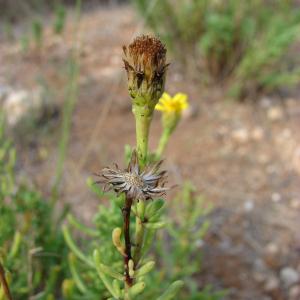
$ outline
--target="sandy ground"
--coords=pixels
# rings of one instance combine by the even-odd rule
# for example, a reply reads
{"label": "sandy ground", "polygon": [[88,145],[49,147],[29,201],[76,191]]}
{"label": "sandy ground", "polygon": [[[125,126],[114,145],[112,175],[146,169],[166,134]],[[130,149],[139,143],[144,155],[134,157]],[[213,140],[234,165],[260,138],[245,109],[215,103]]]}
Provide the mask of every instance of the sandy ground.
{"label": "sandy ground", "polygon": [[[210,284],[229,290],[228,299],[235,300],[300,300],[299,278],[300,266],[300,236],[299,232],[300,192],[299,178],[300,172],[300,95],[283,99],[262,97],[254,104],[240,104],[227,99],[220,90],[201,87],[181,74],[175,60],[170,57],[171,64],[166,88],[169,93],[184,92],[189,95],[191,110],[186,114],[166,150],[166,167],[171,170],[171,181],[178,184],[186,180],[193,182],[197,188],[215,207],[211,215],[212,225],[203,247],[205,258],[203,268],[199,275],[199,285]],[[134,145],[135,140],[134,122],[126,89],[126,80],[121,58],[121,46],[128,43],[136,34],[148,32],[129,6],[93,9],[83,13],[78,29],[77,43],[74,43],[74,23],[71,16],[62,37],[54,36],[50,28],[46,28],[42,49],[33,49],[25,54],[21,52],[19,42],[2,39],[0,46],[0,83],[16,88],[35,89],[44,82],[57,104],[61,107],[66,83],[66,63],[73,47],[78,48],[80,65],[79,96],[73,117],[69,148],[62,186],[62,201],[71,203],[75,213],[88,223],[99,201],[86,189],[86,178],[111,161],[122,162],[124,144]],[[48,135],[40,134],[18,143],[19,160],[18,167],[21,173],[32,179],[47,193],[50,189],[57,159],[58,129],[55,125],[47,129]],[[161,131],[159,115],[154,118],[150,144],[153,149],[156,145]]]}

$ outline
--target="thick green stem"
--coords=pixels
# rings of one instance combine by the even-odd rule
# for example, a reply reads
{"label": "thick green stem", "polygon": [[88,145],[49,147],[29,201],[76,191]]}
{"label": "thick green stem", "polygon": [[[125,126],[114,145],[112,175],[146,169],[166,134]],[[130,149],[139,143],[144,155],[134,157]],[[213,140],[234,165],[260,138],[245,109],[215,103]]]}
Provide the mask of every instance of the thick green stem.
{"label": "thick green stem", "polygon": [[[140,167],[144,168],[147,162],[148,148],[148,140],[150,127],[152,116],[153,111],[150,112],[149,107],[145,106],[133,106],[133,112],[135,116],[136,124],[136,133],[137,149],[139,160]],[[136,269],[140,260],[141,256],[144,239],[145,230],[143,224],[143,216],[145,209],[145,202],[141,199],[139,203],[141,209],[136,219],[135,241],[134,256],[133,254],[134,268]]]}
{"label": "thick green stem", "polygon": [[145,166],[147,160],[148,148],[148,141],[150,126],[152,118],[152,115],[149,115],[148,111],[143,107],[134,107],[133,112],[135,116],[136,124],[136,135],[137,149],[139,161],[142,168]]}

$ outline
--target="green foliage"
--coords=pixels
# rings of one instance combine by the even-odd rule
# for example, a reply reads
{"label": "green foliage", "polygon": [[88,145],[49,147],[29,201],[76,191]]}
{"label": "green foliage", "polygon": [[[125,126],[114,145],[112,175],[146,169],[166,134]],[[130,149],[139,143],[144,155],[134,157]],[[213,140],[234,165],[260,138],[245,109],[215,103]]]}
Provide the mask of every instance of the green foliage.
{"label": "green foliage", "polygon": [[52,191],[54,202],[56,202],[58,194],[60,184],[63,174],[64,163],[66,158],[70,135],[71,129],[73,112],[78,98],[78,84],[79,72],[80,72],[77,54],[73,51],[72,55],[68,61],[67,70],[67,75],[68,81],[66,87],[65,95],[64,104],[62,115],[61,136],[59,142],[59,148],[58,159],[56,169],[55,180],[52,189]]}
{"label": "green foliage", "polygon": [[[75,45],[77,40],[77,31],[76,29],[73,37],[74,43],[70,56],[67,62],[67,78],[68,80],[66,86],[64,104],[62,116],[61,136],[59,141],[58,158],[56,169],[55,180],[52,189],[53,201],[53,205],[57,201],[59,189],[61,181],[63,174],[64,165],[67,153],[71,129],[72,123],[72,118],[73,114],[78,98],[78,92],[79,86],[78,81],[80,72],[78,56],[78,49],[75,49]],[[76,25],[78,28],[81,12],[81,0],[76,0]]]}
{"label": "green foliage", "polygon": [[21,45],[21,49],[23,53],[27,53],[27,52],[29,48],[30,40],[28,36],[24,35],[23,35],[20,40]]}
{"label": "green foliage", "polygon": [[[134,271],[141,276],[138,282],[145,282],[146,287],[142,295],[144,299],[158,299],[159,294],[166,291],[159,299],[174,299],[174,288],[176,292],[176,299],[186,299],[191,300],[195,299],[212,300],[221,299],[224,293],[214,292],[208,287],[201,291],[192,277],[200,272],[202,255],[199,249],[199,245],[209,225],[205,217],[210,208],[206,207],[202,197],[196,195],[194,187],[187,183],[175,199],[167,203],[162,200],[156,200],[147,204],[145,211],[145,219],[152,215],[152,225],[161,222],[161,216],[164,212],[164,206],[167,205],[169,213],[163,224],[168,224],[166,233],[161,232],[153,225],[147,230],[145,245],[142,256],[142,266],[139,271]],[[108,296],[107,291],[103,283],[97,276],[97,269],[93,261],[93,248],[97,251],[101,263],[110,267],[109,271],[99,270],[105,273],[108,284],[114,291],[122,290],[118,279],[118,275],[110,271],[115,269],[121,276],[123,266],[120,255],[111,241],[112,228],[121,227],[122,223],[122,216],[120,212],[124,200],[111,194],[103,194],[101,190],[89,180],[88,185],[100,198],[108,200],[108,203],[99,205],[99,209],[93,219],[93,229],[80,224],[73,216],[68,216],[69,224],[64,230],[65,237],[75,261],[69,261],[71,272],[71,278],[67,279],[63,286],[73,283],[71,293],[69,288],[65,294],[66,299],[104,299]],[[71,226],[86,235],[85,242],[81,247],[75,244],[70,231]],[[144,276],[143,266],[152,265],[152,258],[157,262],[155,268]],[[133,208],[133,214],[138,214],[138,208],[136,204]],[[178,279],[183,279],[185,288],[179,289],[182,285]],[[144,256],[150,250],[150,259]],[[134,218],[132,218],[132,228],[134,224]],[[170,282],[175,282],[169,288]]]}
{"label": "green foliage", "polygon": [[[122,214],[120,214],[122,206],[122,200],[112,194],[106,195],[110,198],[109,206],[101,205],[98,210],[93,219],[94,228],[90,228],[80,223],[71,215],[68,216],[69,226],[64,228],[64,233],[65,239],[73,255],[73,260],[69,261],[71,273],[71,279],[66,279],[75,284],[70,292],[70,299],[80,299],[99,300],[100,295],[104,299],[109,296],[103,283],[97,274],[97,270],[94,263],[92,263],[94,249],[98,252],[98,256],[102,258],[102,263],[122,272],[123,265],[119,254],[111,241],[112,229],[122,225]],[[85,235],[83,246],[79,246],[74,241],[70,232],[70,226],[78,230]],[[93,191],[99,196],[103,197],[102,191],[89,179],[88,184]],[[63,295],[68,299],[66,294]]]}
{"label": "green foliage", "polygon": [[31,26],[32,32],[32,36],[36,47],[39,48],[42,46],[43,40],[43,25],[40,19],[34,19]]}
{"label": "green foliage", "polygon": [[55,9],[55,20],[53,26],[54,32],[57,34],[61,34],[63,31],[65,26],[66,16],[66,11],[65,7],[61,4],[58,4]]}
{"label": "green foliage", "polygon": [[14,178],[15,158],[15,151],[4,135],[3,121],[1,121],[0,132],[0,212],[1,216],[0,221],[0,258],[5,268],[10,273],[10,288],[14,299],[27,299],[31,296],[35,295],[39,299],[45,299],[54,293],[61,276],[63,276],[65,268],[64,263],[64,257],[66,254],[64,240],[60,230],[60,222],[63,218],[63,214],[58,219],[54,218],[53,210],[48,201],[41,196],[37,191],[26,185],[19,185]]}
{"label": "green foliage", "polygon": [[[189,183],[185,183],[175,198],[168,202],[167,231],[159,232],[151,252],[160,267],[156,272],[151,273],[152,275],[149,279],[149,284],[156,286],[167,287],[168,282],[180,279],[184,281],[184,288],[177,292],[178,299],[186,299],[190,300],[197,299],[205,299],[209,300],[220,299],[225,294],[222,292],[215,292],[208,287],[201,290],[193,277],[201,272],[202,251],[199,248],[203,242],[203,239],[209,227],[209,223],[206,217],[211,208],[204,200],[201,195],[197,195],[194,187]],[[148,295],[147,299],[155,299],[155,290],[147,291]]]}
{"label": "green foliage", "polygon": [[144,16],[147,23],[155,32],[159,34],[178,59],[187,67],[200,72],[202,81],[227,82],[229,94],[237,98],[242,98],[254,96],[259,92],[271,92],[279,88],[298,84],[300,78],[299,63],[296,50],[291,51],[292,47],[298,39],[300,31],[300,11],[295,7],[292,1],[273,1],[267,2],[262,0],[248,1],[231,0],[223,1],[193,0],[165,0],[157,1],[152,10],[148,9],[149,2],[145,0],[133,0],[140,13]]}

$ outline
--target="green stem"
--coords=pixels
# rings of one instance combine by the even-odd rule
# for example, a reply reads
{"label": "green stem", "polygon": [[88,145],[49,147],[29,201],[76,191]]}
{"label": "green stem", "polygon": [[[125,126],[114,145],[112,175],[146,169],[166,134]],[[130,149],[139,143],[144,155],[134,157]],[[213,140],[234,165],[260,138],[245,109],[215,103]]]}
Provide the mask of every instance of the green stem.
{"label": "green stem", "polygon": [[148,148],[148,141],[150,126],[152,118],[152,114],[150,117],[143,107],[135,107],[133,111],[135,116],[136,122],[136,135],[137,149],[139,161],[142,168],[146,165],[147,160]]}
{"label": "green stem", "polygon": [[159,159],[160,159],[164,151],[169,140],[171,134],[171,130],[168,129],[170,128],[164,128],[164,129],[161,136],[156,152],[156,158]]}
{"label": "green stem", "polygon": [[[149,109],[145,109],[145,107],[135,106],[133,110],[135,116],[136,122],[136,130],[137,150],[139,158],[140,167],[144,168],[147,162],[148,146],[148,141],[150,126],[152,118],[152,113],[149,114]],[[140,202],[143,212],[136,217],[135,243],[133,259],[135,268],[137,268],[141,256],[145,232],[141,215],[143,215],[145,210],[145,202],[141,199]]]}
{"label": "green stem", "polygon": [[84,255],[80,249],[77,246],[72,238],[68,229],[65,225],[63,225],[62,230],[64,237],[66,243],[72,251],[74,255],[84,262],[89,266],[93,268],[94,268],[94,265],[90,259]]}
{"label": "green stem", "polygon": [[[111,294],[114,298],[112,299],[119,299],[119,297],[117,293],[115,291],[111,283],[108,279],[106,275],[103,272],[101,268],[101,263],[100,254],[98,250],[95,250],[93,255],[95,264],[96,264],[96,269],[100,278],[107,289]],[[126,299],[125,296],[124,298]]]}

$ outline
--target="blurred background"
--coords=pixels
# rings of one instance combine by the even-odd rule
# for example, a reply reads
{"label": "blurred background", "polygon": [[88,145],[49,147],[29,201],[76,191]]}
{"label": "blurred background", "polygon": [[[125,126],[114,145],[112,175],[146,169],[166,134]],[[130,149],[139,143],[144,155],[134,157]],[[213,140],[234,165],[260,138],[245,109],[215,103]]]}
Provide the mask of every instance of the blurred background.
{"label": "blurred background", "polygon": [[[122,60],[122,46],[129,43],[139,34],[155,34],[166,44],[170,65],[167,76],[166,91],[172,95],[178,92],[187,93],[191,107],[185,113],[165,152],[165,165],[170,171],[170,182],[181,185],[188,180],[213,208],[208,215],[210,226],[204,238],[198,241],[195,250],[201,253],[204,258],[198,268],[198,262],[190,259],[197,269],[192,275],[199,287],[210,285],[217,290],[228,290],[222,299],[241,300],[300,300],[300,180],[300,85],[300,7],[299,1],[285,0],[253,0],[249,1],[189,0],[90,0],[76,1],[0,0],[0,109],[4,116],[5,132],[1,138],[1,160],[5,166],[6,140],[11,140],[17,156],[11,172],[14,179],[13,190],[29,186],[45,198],[58,198],[56,211],[62,210],[65,204],[84,224],[89,224],[100,201],[86,187],[86,179],[112,161],[122,162],[125,144],[135,145],[135,131]],[[156,115],[153,122],[150,143],[152,150],[157,145],[161,131],[160,116]],[[218,299],[196,296],[188,299]],[[0,230],[8,225],[2,222]],[[13,234],[7,233],[10,240]]]}

